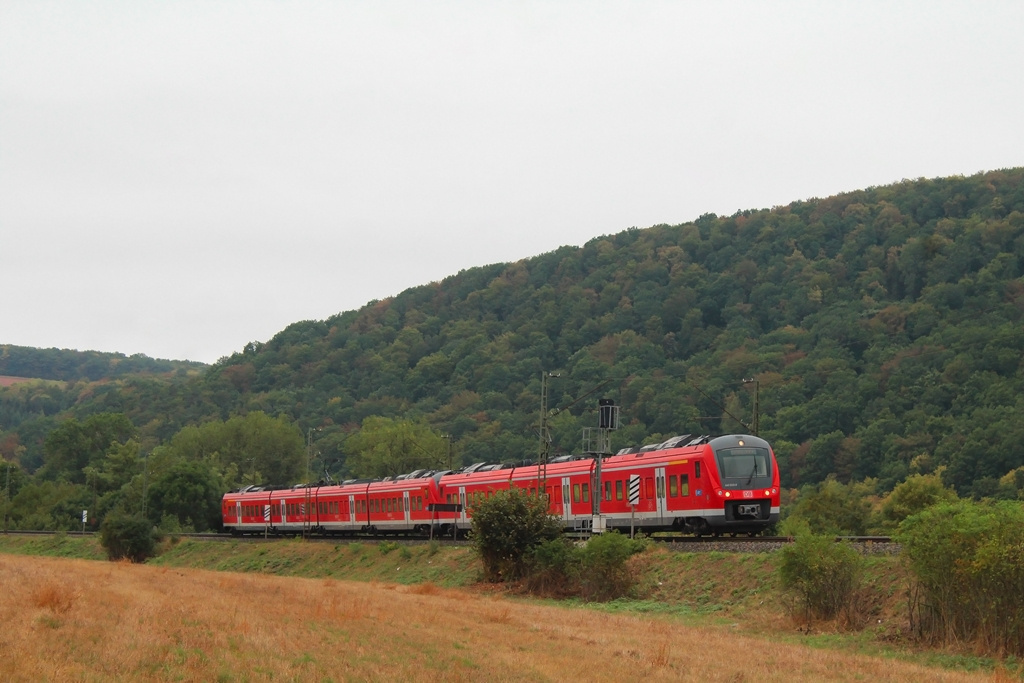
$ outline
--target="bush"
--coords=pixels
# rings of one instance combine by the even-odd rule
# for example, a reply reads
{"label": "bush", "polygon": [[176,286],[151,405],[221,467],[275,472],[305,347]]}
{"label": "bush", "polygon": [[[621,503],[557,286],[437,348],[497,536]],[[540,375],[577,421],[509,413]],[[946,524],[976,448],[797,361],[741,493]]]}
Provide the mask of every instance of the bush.
{"label": "bush", "polygon": [[540,544],[533,549],[529,572],[524,578],[524,584],[532,592],[560,597],[577,595],[585,600],[602,601],[611,600],[628,595],[634,587],[634,577],[627,562],[631,556],[643,550],[647,546],[644,541],[630,539],[616,532],[594,536],[582,544],[575,544],[564,538],[553,539]]}
{"label": "bush", "polygon": [[803,487],[792,504],[787,507],[783,528],[797,524],[806,524],[814,534],[842,536],[846,535],[859,536],[865,534],[870,518],[871,506],[869,501],[877,484],[875,480],[867,480],[858,483],[844,484],[831,477],[817,485]]}
{"label": "bush", "polygon": [[533,593],[550,596],[563,597],[575,594],[578,589],[581,567],[580,550],[564,537],[559,537],[543,541],[533,549],[529,571],[524,578],[524,586]]}
{"label": "bush", "polygon": [[940,473],[921,475],[913,475],[895,487],[883,500],[880,509],[881,528],[887,531],[894,531],[904,519],[940,502],[951,502],[957,499],[956,493],[942,484]]}
{"label": "bush", "polygon": [[950,644],[968,641],[994,654],[1009,653],[1018,656],[1024,655],[1024,509],[1016,502],[977,502],[961,500],[935,506],[908,518],[901,524],[899,538],[913,581],[911,593],[911,625],[922,638]]}
{"label": "bush", "polygon": [[512,489],[500,492],[475,504],[472,510],[472,539],[483,564],[484,578],[489,581],[514,581],[523,578],[531,567],[534,549],[545,541],[559,538],[561,531],[560,522],[548,514],[546,500],[518,489]]}
{"label": "bush", "polygon": [[109,560],[129,559],[133,562],[142,562],[150,557],[154,556],[158,539],[149,520],[141,515],[132,515],[124,513],[108,514],[101,525],[101,544],[106,549]]}
{"label": "bush", "polygon": [[864,560],[853,546],[846,542],[836,542],[830,537],[803,533],[781,551],[780,579],[783,587],[797,598],[799,608],[809,623],[813,618],[828,619],[841,616],[849,623],[855,621],[858,615],[857,598],[860,592]]}
{"label": "bush", "polygon": [[633,586],[633,577],[629,571],[627,561],[631,556],[643,550],[646,544],[642,541],[632,539],[616,532],[610,532],[592,537],[581,550],[580,592],[583,598],[589,600],[604,601],[626,596]]}

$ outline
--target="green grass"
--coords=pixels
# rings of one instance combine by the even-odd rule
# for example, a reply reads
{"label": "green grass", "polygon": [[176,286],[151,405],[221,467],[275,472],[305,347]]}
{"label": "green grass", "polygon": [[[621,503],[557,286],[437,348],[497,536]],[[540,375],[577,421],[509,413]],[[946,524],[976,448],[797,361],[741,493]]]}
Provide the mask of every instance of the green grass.
{"label": "green grass", "polygon": [[0,534],[0,553],[4,553],[34,556],[44,556],[96,560],[106,560],[107,556],[99,541],[98,537],[89,536],[83,537],[59,533],[51,536],[21,536]]}
{"label": "green grass", "polygon": [[[160,555],[148,562],[155,565],[242,572],[253,572],[311,578],[333,578],[349,580],[382,581],[403,584],[431,582],[443,587],[467,586],[476,582],[479,575],[479,565],[472,550],[465,547],[449,547],[441,549],[433,545],[406,546],[387,541],[377,544],[359,542],[334,544],[302,541],[298,539],[264,543],[253,543],[235,540],[214,543],[187,539],[162,549]],[[367,547],[378,547],[379,552],[367,552]]]}

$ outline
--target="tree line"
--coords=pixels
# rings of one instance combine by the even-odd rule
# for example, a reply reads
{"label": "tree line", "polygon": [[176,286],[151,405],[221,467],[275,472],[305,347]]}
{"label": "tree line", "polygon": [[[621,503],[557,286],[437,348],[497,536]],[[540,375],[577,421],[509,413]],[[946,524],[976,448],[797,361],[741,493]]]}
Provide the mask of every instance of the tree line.
{"label": "tree line", "polygon": [[[933,476],[962,498],[1007,498],[1020,494],[1005,481],[1024,465],[1020,415],[1024,393],[1020,351],[1024,342],[1024,169],[1010,169],[971,176],[917,180],[724,216],[708,214],[688,223],[627,230],[516,262],[473,268],[321,321],[297,321],[266,342],[253,342],[204,371],[108,376],[97,382],[85,372],[0,389],[0,454],[29,480],[50,476],[48,436],[71,418],[83,423],[100,414],[123,415],[133,427],[142,454],[170,446],[181,432],[261,414],[288,422],[317,475],[341,478],[422,466],[441,468],[482,461],[515,463],[537,457],[541,376],[556,371],[548,386],[552,454],[580,452],[582,430],[597,425],[595,387],[622,407],[622,427],[613,434],[612,449],[653,442],[681,433],[713,434],[757,430],[774,445],[787,490],[842,484],[881,498],[914,476]],[[238,473],[251,471],[251,463],[234,462]]]}

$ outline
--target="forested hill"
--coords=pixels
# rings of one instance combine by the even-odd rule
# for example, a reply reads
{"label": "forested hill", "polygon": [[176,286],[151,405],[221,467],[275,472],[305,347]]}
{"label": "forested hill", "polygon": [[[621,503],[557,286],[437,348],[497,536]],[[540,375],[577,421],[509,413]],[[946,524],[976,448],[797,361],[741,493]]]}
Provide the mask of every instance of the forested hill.
{"label": "forested hill", "polygon": [[677,434],[753,431],[757,398],[759,432],[776,446],[786,487],[818,482],[832,473],[843,482],[879,478],[877,490],[886,491],[912,473],[938,472],[963,494],[990,495],[1024,463],[1024,380],[1021,351],[1024,341],[1024,168],[971,176],[911,181],[724,217],[709,214],[683,225],[633,229],[520,261],[472,269],[323,321],[296,322],[266,343],[252,343],[197,378],[130,376],[107,383],[0,389],[0,450],[16,453],[29,473],[43,462],[43,438],[64,417],[123,412],[138,429],[144,449],[167,441],[182,427],[259,411],[295,421],[325,467],[337,476],[356,472],[353,453],[373,450],[362,437],[367,418],[407,419],[450,437],[454,462],[519,461],[537,456],[542,372],[559,373],[549,381],[554,452],[580,452],[582,428],[596,426],[596,400],[611,397],[622,407],[622,428],[614,434],[613,449]]}
{"label": "forested hill", "polygon": [[[205,381],[229,383],[249,408],[294,414],[308,427],[320,427],[319,444],[341,462],[345,456],[343,441],[370,415],[422,419],[454,440],[456,455],[464,460],[519,460],[536,454],[541,372],[560,372],[550,383],[551,409],[568,405],[601,382],[612,380],[598,393],[621,404],[623,423],[614,445],[650,441],[658,435],[739,431],[751,426],[756,391],[761,435],[775,443],[787,485],[820,481],[832,472],[843,482],[877,476],[889,487],[912,473],[946,468],[944,477],[963,492],[987,493],[1008,472],[1024,465],[1024,378],[1020,356],[1024,343],[1024,168],[964,177],[911,181],[724,217],[707,214],[692,223],[630,230],[514,263],[475,268],[336,317],[291,325],[266,344],[253,344],[212,368]],[[596,394],[553,419],[556,449],[579,452],[581,428],[595,425]]]}
{"label": "forested hill", "polygon": [[142,354],[127,356],[123,354],[92,351],[81,351],[55,348],[41,349],[0,343],[0,376],[66,381],[110,379],[140,374],[194,373],[206,367],[203,363],[188,361],[178,361],[154,359]]}

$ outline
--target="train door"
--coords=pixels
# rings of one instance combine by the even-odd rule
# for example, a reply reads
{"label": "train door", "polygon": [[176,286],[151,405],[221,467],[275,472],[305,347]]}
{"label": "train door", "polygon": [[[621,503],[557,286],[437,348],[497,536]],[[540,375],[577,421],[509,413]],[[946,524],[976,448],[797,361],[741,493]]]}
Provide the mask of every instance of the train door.
{"label": "train door", "polygon": [[570,478],[568,477],[561,477],[562,486],[561,484],[562,491],[561,495],[562,499],[562,515],[563,521],[567,523],[567,527],[572,521],[571,489]]}
{"label": "train door", "polygon": [[460,486],[458,490],[458,502],[461,507],[457,515],[458,522],[457,526],[460,528],[466,528],[469,524],[469,519],[467,514],[467,510],[466,499],[467,501],[466,491],[464,486]]}
{"label": "train door", "polygon": [[348,495],[348,517],[347,521],[354,527],[356,527],[358,521],[356,517],[356,503],[354,495]]}
{"label": "train door", "polygon": [[236,501],[236,515],[237,521],[236,526],[240,531],[242,528],[242,505],[240,501]]}
{"label": "train door", "polygon": [[405,525],[406,527],[410,526],[410,493],[406,490],[403,494],[404,518]]}
{"label": "train door", "polygon": [[666,492],[666,476],[665,467],[657,467],[655,470],[655,487],[656,507],[659,524],[664,524],[667,515]]}

